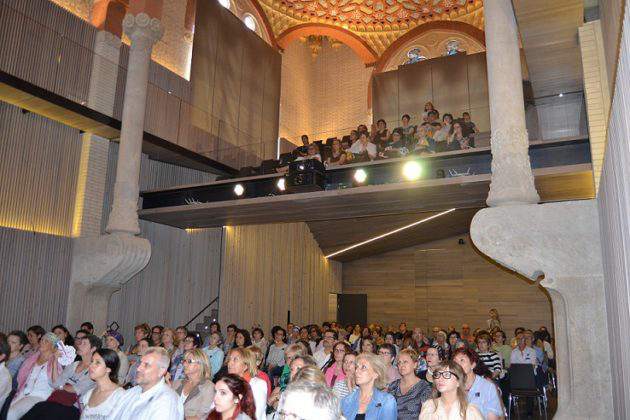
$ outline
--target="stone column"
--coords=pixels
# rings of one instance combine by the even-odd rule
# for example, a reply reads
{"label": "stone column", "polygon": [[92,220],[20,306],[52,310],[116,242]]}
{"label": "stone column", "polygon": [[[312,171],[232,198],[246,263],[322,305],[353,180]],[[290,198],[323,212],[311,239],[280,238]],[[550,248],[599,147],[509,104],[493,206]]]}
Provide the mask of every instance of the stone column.
{"label": "stone column", "polygon": [[492,206],[536,203],[540,200],[535,187],[528,152],[529,141],[526,129],[521,65],[517,25],[511,1],[506,0],[485,0],[484,5],[484,15],[491,129],[492,173],[487,205]]}
{"label": "stone column", "polygon": [[553,307],[558,386],[558,407],[554,420],[595,419],[610,419],[613,414],[609,341],[599,229],[599,220],[596,200],[586,200],[536,205],[506,206],[485,209],[475,214],[470,231],[472,240],[478,249],[504,266],[521,274],[534,281],[545,275],[540,284],[549,291]]}
{"label": "stone column", "polygon": [[126,82],[119,153],[118,158],[113,204],[106,231],[110,233],[127,233],[135,235],[140,233],[137,211],[138,207],[140,163],[148,82],[148,77],[151,53],[153,45],[161,36],[163,31],[159,20],[150,17],[143,12],[136,15],[127,14],[123,21],[123,29],[131,41]]}
{"label": "stone column", "polygon": [[[124,102],[120,144],[118,156],[112,208],[106,230],[109,234],[93,237],[78,237],[73,244],[73,255],[67,315],[67,323],[72,328],[77,328],[82,321],[92,321],[98,331],[102,331],[106,326],[109,301],[113,292],[147,265],[152,250],[148,240],[134,236],[140,233],[137,211],[138,205],[140,165],[150,59],[152,46],[161,36],[162,30],[159,20],[150,17],[144,13],[134,15],[128,14],[123,21],[123,28],[131,40]],[[94,86],[102,86],[97,79]]]}

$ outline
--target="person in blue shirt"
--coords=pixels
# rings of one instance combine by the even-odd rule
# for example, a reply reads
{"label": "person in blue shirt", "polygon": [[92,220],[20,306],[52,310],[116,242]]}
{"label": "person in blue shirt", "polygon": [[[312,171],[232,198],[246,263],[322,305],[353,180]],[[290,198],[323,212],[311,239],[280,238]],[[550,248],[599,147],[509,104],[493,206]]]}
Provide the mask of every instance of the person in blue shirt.
{"label": "person in blue shirt", "polygon": [[223,364],[224,358],[224,353],[221,348],[222,342],[221,334],[217,332],[213,332],[209,338],[209,345],[203,349],[207,356],[208,357],[211,369],[211,377],[213,377],[218,373],[221,368]]}
{"label": "person in blue shirt", "polygon": [[356,366],[355,379],[357,387],[354,392],[345,397],[341,403],[341,410],[346,420],[397,420],[397,404],[395,398],[391,395],[383,391],[387,385],[386,380],[387,368],[381,358],[374,354],[368,353],[360,353],[356,359]]}
{"label": "person in blue shirt", "polygon": [[452,360],[458,364],[462,369],[466,377],[465,384],[468,397],[468,403],[473,404],[478,407],[485,419],[490,420],[497,420],[505,416],[505,412],[495,384],[491,381],[476,373],[481,372],[484,367],[483,363],[480,363],[477,353],[469,348],[462,348],[457,350],[453,353]]}

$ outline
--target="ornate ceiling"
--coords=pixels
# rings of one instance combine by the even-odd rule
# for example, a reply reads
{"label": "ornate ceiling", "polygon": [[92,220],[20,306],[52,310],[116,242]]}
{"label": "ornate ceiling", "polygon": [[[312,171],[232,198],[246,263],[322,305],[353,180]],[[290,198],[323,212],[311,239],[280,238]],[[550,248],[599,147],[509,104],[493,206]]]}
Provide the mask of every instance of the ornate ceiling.
{"label": "ornate ceiling", "polygon": [[284,32],[299,25],[309,24],[320,24],[340,27],[358,35],[376,54],[381,55],[394,41],[414,27],[433,21],[457,21],[469,24],[483,31],[483,0],[257,0],[265,14],[276,38],[281,38]]}

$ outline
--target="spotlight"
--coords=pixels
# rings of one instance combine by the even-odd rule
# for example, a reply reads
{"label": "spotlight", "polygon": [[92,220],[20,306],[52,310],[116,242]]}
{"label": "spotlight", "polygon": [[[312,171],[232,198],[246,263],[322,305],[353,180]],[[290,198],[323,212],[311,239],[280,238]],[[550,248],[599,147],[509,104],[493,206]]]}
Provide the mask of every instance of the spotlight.
{"label": "spotlight", "polygon": [[558,96],[561,98],[564,96],[563,93],[560,93]]}
{"label": "spotlight", "polygon": [[305,170],[305,166],[304,164],[300,164],[298,167],[299,170],[301,171]]}
{"label": "spotlight", "polygon": [[285,191],[286,189],[286,181],[285,177],[280,177],[282,178],[279,178],[276,184],[277,188],[281,191]]}
{"label": "spotlight", "polygon": [[243,195],[245,190],[242,184],[236,184],[234,188],[234,192],[236,196],[240,196],[239,197]]}
{"label": "spotlight", "polygon": [[422,169],[419,163],[415,161],[408,161],[403,167],[403,175],[407,180],[412,181],[419,179],[421,175]]}
{"label": "spotlight", "polygon": [[357,169],[354,175],[354,179],[357,183],[361,184],[365,182],[367,178],[367,174],[365,170],[363,169]]}

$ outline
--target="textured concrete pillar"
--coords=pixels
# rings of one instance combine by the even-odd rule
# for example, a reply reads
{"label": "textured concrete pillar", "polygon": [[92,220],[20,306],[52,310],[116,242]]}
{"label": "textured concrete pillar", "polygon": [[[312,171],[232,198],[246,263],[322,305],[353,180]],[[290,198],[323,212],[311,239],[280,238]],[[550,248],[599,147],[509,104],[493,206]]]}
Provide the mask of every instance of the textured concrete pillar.
{"label": "textured concrete pillar", "polygon": [[493,206],[537,203],[540,199],[535,187],[528,154],[529,141],[526,127],[520,56],[517,26],[511,0],[485,0],[484,5],[484,14],[491,128],[492,174],[487,205]]}
{"label": "textured concrete pillar", "polygon": [[608,331],[597,205],[595,199],[538,205],[507,206],[483,209],[475,215],[471,227],[471,238],[478,249],[504,266],[521,274],[534,281],[544,274],[541,285],[549,291],[553,305],[558,385],[558,408],[554,419],[610,419],[613,413]]}
{"label": "textured concrete pillar", "polygon": [[120,144],[117,167],[113,204],[106,230],[110,233],[125,233],[136,235],[140,233],[137,212],[139,192],[139,185],[140,163],[148,81],[148,77],[151,53],[153,45],[161,36],[163,31],[160,21],[144,13],[140,13],[136,15],[127,14],[123,21],[123,29],[131,41],[124,100]]}

